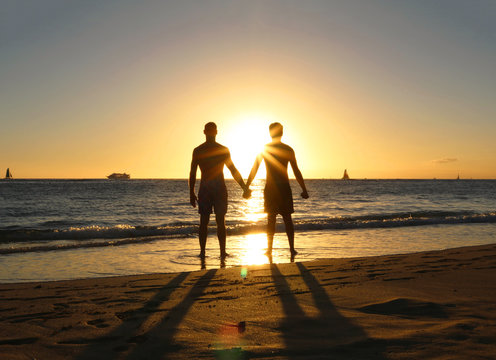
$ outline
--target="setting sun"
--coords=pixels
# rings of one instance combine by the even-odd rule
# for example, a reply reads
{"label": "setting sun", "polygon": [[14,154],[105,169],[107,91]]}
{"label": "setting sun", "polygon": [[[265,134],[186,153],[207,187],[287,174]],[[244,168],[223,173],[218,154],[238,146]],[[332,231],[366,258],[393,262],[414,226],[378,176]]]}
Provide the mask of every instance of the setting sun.
{"label": "setting sun", "polygon": [[[274,121],[270,117],[256,114],[247,114],[240,117],[232,122],[231,126],[227,128],[225,134],[219,134],[219,141],[230,149],[232,159],[235,165],[245,179],[247,177],[258,154],[262,152],[264,145],[270,141],[268,129],[269,124]],[[265,178],[265,167],[261,166],[256,178]],[[229,170],[225,169],[225,175],[230,176]]]}

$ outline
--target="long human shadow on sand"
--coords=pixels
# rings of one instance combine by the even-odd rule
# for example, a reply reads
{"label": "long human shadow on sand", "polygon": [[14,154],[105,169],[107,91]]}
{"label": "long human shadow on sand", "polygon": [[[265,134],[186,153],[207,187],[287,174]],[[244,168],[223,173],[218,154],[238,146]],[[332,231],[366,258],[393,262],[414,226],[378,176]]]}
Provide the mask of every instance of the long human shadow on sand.
{"label": "long human shadow on sand", "polygon": [[[217,270],[213,269],[208,271],[195,282],[191,289],[185,296],[181,302],[168,311],[166,316],[159,321],[154,327],[143,333],[140,329],[154,313],[166,313],[160,307],[165,302],[169,300],[170,296],[181,284],[187,278],[188,273],[180,273],[164,286],[140,308],[123,314],[119,314],[123,321],[121,325],[105,335],[95,339],[81,339],[81,343],[88,344],[80,354],[74,358],[79,360],[112,359],[143,359],[162,358],[163,354],[176,351],[177,347],[172,342],[178,327],[197,297],[201,295]],[[129,354],[125,354],[129,350]]]}
{"label": "long human shadow on sand", "polygon": [[126,359],[162,359],[166,354],[179,351],[181,347],[173,342],[173,338],[178,329],[179,325],[187,314],[192,305],[194,304],[197,298],[201,296],[215,274],[217,270],[211,269],[198,279],[189,292],[185,296],[182,301],[175,306],[168,312],[168,316],[160,321],[152,328],[145,333],[143,341],[138,343],[126,357]]}
{"label": "long human shadow on sand", "polygon": [[177,275],[165,285],[139,309],[116,315],[122,319],[122,324],[107,334],[96,339],[87,340],[90,344],[84,348],[83,352],[75,358],[79,360],[93,359],[112,359],[120,357],[120,352],[126,350],[130,343],[140,341],[141,337],[137,336],[136,332],[145,322],[151,314],[158,312],[161,304],[169,299],[171,294],[178,288],[188,275],[188,273],[184,272]]}
{"label": "long human shadow on sand", "polygon": [[282,355],[290,359],[310,359],[315,358],[384,360],[384,342],[370,339],[363,329],[339,313],[325,290],[316,279],[302,263],[296,263],[302,278],[309,290],[319,313],[317,317],[307,316],[299,304],[286,278],[275,264],[271,265],[272,278],[281,301],[285,317],[280,326],[285,344],[285,351]]}

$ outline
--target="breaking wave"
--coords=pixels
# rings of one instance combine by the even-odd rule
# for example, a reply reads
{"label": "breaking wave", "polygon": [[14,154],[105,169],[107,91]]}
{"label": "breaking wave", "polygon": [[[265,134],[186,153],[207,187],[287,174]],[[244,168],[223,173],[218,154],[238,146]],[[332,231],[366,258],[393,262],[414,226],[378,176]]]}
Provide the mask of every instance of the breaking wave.
{"label": "breaking wave", "polygon": [[[54,228],[50,229],[22,228],[0,228],[0,254],[7,254],[38,251],[45,251],[92,247],[113,246],[167,239],[192,237],[196,236],[198,225],[194,223],[177,223],[159,226],[138,226],[128,225],[102,226],[96,225],[75,227],[55,228],[59,224],[53,223]],[[467,212],[425,211],[415,212],[358,216],[345,216],[314,219],[295,220],[295,230],[302,231],[344,229],[390,228],[397,227],[451,224],[484,223],[496,223],[496,212],[482,213]],[[265,221],[254,223],[227,223],[227,230],[229,235],[241,235],[265,231]],[[278,225],[278,231],[283,231],[282,227]],[[215,231],[215,227],[211,226],[211,231]]]}

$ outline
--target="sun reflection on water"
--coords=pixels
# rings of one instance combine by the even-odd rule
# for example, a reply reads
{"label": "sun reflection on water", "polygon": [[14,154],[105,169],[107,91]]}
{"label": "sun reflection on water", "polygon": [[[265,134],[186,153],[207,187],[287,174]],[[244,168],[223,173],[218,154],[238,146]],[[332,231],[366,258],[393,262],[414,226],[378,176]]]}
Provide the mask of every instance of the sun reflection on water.
{"label": "sun reflection on water", "polygon": [[252,222],[258,222],[266,217],[266,215],[263,211],[263,205],[264,201],[263,194],[264,181],[257,178],[250,187],[252,191],[252,197],[246,201],[245,201],[242,209],[243,215],[245,220]]}
{"label": "sun reflection on water", "polygon": [[240,263],[246,265],[256,265],[267,264],[268,260],[267,256],[264,254],[267,246],[267,239],[266,234],[262,233],[257,234],[249,234],[244,237],[244,246],[242,246],[240,253]]}
{"label": "sun reflection on water", "polygon": [[[239,245],[239,255],[240,263],[244,265],[256,265],[265,264],[269,261],[264,254],[267,246],[267,238],[265,233],[245,234]],[[243,216],[248,222],[259,223],[265,219],[266,215],[263,211],[263,194],[264,180],[258,179],[251,184],[252,194],[251,198],[244,202],[242,210]]]}

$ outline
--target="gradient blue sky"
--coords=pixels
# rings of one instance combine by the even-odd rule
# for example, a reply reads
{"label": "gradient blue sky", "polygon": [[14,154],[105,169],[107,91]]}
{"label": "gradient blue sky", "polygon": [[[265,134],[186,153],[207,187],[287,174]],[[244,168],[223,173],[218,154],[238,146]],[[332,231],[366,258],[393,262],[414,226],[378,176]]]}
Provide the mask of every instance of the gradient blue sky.
{"label": "gradient blue sky", "polygon": [[285,140],[294,147],[301,170],[306,178],[338,178],[346,167],[353,178],[455,178],[496,178],[496,1],[419,0],[307,1],[276,0],[258,1],[97,1],[3,0],[0,9],[0,170],[10,167],[16,177],[99,178],[115,171],[127,171],[135,178],[187,178],[192,149],[203,140],[203,124],[214,120],[219,126],[218,141],[229,146],[235,163],[245,178],[261,143],[267,141],[267,124],[279,120],[285,127]]}

